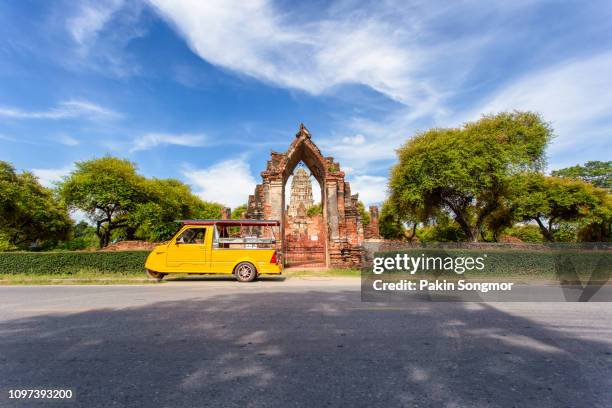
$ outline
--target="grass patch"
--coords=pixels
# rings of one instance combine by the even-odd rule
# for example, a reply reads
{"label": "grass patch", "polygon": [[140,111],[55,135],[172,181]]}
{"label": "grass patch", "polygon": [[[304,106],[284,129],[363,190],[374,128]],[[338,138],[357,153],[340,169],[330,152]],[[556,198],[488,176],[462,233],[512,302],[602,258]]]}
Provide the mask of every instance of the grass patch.
{"label": "grass patch", "polygon": [[12,274],[0,273],[0,285],[68,285],[72,284],[76,285],[89,284],[109,285],[116,284],[153,284],[158,283],[154,280],[148,279],[143,270],[140,274],[132,273],[101,273],[94,271],[82,270],[76,273],[65,274],[31,274],[27,273],[21,274]]}

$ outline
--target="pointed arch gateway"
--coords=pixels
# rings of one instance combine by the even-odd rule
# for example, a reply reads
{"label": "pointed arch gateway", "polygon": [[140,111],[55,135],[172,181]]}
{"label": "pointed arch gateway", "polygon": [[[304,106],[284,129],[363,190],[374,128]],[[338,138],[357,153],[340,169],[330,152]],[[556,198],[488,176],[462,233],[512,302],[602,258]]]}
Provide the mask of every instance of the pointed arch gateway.
{"label": "pointed arch gateway", "polygon": [[272,152],[265,170],[261,173],[262,183],[256,186],[254,194],[249,196],[246,218],[255,219],[274,219],[281,220],[281,246],[285,251],[286,209],[284,189],[288,180],[298,163],[303,162],[318,182],[321,188],[324,248],[324,265],[328,267],[360,267],[362,258],[361,244],[364,238],[363,227],[357,205],[358,195],[351,195],[350,184],[344,181],[344,174],[333,157],[325,157],[311,139],[311,135],[305,125],[301,125],[286,153]]}

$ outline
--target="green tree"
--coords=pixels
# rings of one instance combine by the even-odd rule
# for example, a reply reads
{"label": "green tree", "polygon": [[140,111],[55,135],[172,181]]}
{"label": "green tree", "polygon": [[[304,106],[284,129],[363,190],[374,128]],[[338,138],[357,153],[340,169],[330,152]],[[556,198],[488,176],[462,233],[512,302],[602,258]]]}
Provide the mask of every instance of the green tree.
{"label": "green tree", "polygon": [[138,174],[135,164],[127,160],[107,156],[102,158],[76,163],[76,169],[59,186],[59,192],[64,201],[71,207],[84,211],[95,225],[100,247],[106,247],[110,242],[112,237],[126,239],[142,239],[152,241],[167,239],[178,228],[174,220],[197,218],[220,218],[221,204],[205,202],[192,193],[188,186],[176,179],[148,179]]}
{"label": "green tree", "polygon": [[464,241],[466,238],[464,233],[457,223],[456,223],[450,218],[448,214],[441,212],[434,217],[430,225],[426,225],[419,229],[416,234],[420,241],[425,242],[451,242]]}
{"label": "green tree", "polygon": [[397,240],[405,238],[405,228],[397,212],[391,203],[387,200],[382,205],[379,216],[379,233],[383,238]]}
{"label": "green tree", "polygon": [[581,180],[555,177],[548,177],[541,174],[528,174],[521,178],[522,188],[513,199],[516,213],[519,218],[524,221],[535,221],[539,227],[542,234],[547,241],[555,241],[555,233],[565,235],[567,241],[567,231],[560,231],[561,223],[573,222],[581,220],[587,220],[597,214],[606,215],[602,209],[606,208],[609,202],[608,195],[605,190],[597,188],[591,184]]}
{"label": "green tree", "polygon": [[66,207],[62,205],[54,198],[51,190],[41,186],[36,177],[29,172],[17,173],[11,164],[0,160],[0,233],[11,246],[28,248],[34,245],[39,247],[54,244],[69,237],[72,224]]}
{"label": "green tree", "polygon": [[371,220],[370,214],[369,212],[362,201],[358,201],[357,206],[358,210],[360,214],[362,223],[364,227],[365,227],[370,224]]}
{"label": "green tree", "polygon": [[405,201],[397,200],[398,196],[393,194],[384,202],[380,213],[379,226],[379,231],[381,231],[381,223],[385,224],[383,229],[386,233],[380,232],[382,236],[386,238],[386,234],[392,239],[404,239],[411,241],[417,237],[417,229],[420,223],[426,224],[431,221],[435,220],[439,212],[438,208],[432,207],[425,207],[423,202],[419,201]]}
{"label": "green tree", "polygon": [[500,200],[497,208],[485,219],[484,228],[480,230],[481,241],[489,241],[498,242],[504,230],[512,226],[516,222],[515,214],[512,208],[505,203],[506,200]]}
{"label": "green tree", "polygon": [[597,241],[602,242],[608,242],[612,241],[612,194],[606,194],[602,199],[602,203],[595,208],[584,221],[577,232],[577,236],[580,241],[591,242]]}
{"label": "green tree", "polygon": [[150,241],[159,241],[169,239],[176,230],[178,226],[175,221],[181,219],[197,219],[220,218],[222,205],[218,204],[205,202],[191,192],[190,187],[176,179],[146,179],[144,183],[145,191],[145,201],[136,204],[133,210],[126,216],[128,225],[125,230],[125,239],[132,239],[137,238]]}
{"label": "green tree", "polygon": [[582,165],[578,165],[553,171],[550,175],[558,177],[564,177],[584,180],[598,187],[610,190],[612,189],[612,161],[589,161]]}
{"label": "green tree", "polygon": [[525,224],[520,224],[512,227],[504,231],[504,236],[505,235],[517,238],[524,242],[529,243],[540,243],[544,241],[544,239],[542,235],[539,227],[535,225]]}
{"label": "green tree", "polygon": [[233,209],[231,213],[231,218],[234,219],[241,219],[243,214],[246,213],[247,209],[247,204],[243,204]]}
{"label": "green tree", "polygon": [[420,215],[425,216],[434,211],[449,212],[460,227],[467,240],[476,241],[482,237],[484,228],[499,207],[500,202],[509,196],[514,177],[518,173],[526,171],[540,171],[544,165],[544,150],[552,135],[551,129],[537,114],[528,112],[513,112],[484,117],[475,122],[467,123],[461,128],[436,128],[417,134],[398,150],[399,163],[392,168],[389,184],[391,198],[401,220],[405,212],[414,213],[416,209],[428,209]]}
{"label": "green tree", "polygon": [[91,248],[95,248],[98,244],[98,239],[95,233],[95,228],[83,220],[73,226],[70,239],[57,245],[54,249],[65,250],[82,250]]}
{"label": "green tree", "polygon": [[86,213],[95,226],[101,249],[110,243],[111,235],[114,230],[125,228],[131,225],[127,215],[136,209],[137,205],[146,201],[147,193],[144,177],[137,174],[135,164],[127,160],[108,156],[100,158],[76,163],[76,169],[59,184],[58,189],[60,195],[69,208],[82,210]]}
{"label": "green tree", "polygon": [[322,207],[321,203],[318,203],[308,208],[307,212],[306,213],[308,217],[314,217],[318,215],[322,215]]}

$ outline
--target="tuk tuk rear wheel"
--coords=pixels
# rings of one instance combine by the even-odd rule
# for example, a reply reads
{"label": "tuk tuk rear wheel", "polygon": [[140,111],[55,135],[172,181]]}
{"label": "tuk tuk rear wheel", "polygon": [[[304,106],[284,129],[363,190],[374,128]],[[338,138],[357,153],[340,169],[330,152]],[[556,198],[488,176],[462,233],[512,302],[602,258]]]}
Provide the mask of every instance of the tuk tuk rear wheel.
{"label": "tuk tuk rear wheel", "polygon": [[148,277],[157,281],[161,281],[166,274],[154,271],[147,269],[146,272]]}
{"label": "tuk tuk rear wheel", "polygon": [[236,279],[240,282],[250,282],[256,279],[257,275],[256,269],[254,265],[248,262],[240,262],[235,268],[234,272]]}

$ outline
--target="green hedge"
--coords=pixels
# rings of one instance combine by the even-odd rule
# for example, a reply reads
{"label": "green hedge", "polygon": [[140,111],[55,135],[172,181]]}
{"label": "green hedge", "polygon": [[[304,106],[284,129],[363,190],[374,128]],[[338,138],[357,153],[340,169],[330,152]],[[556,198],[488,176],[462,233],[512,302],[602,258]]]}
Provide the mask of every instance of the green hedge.
{"label": "green hedge", "polygon": [[[611,278],[612,258],[612,251],[606,250],[579,250],[575,249],[551,250],[518,250],[510,249],[502,250],[480,249],[476,250],[466,249],[447,249],[415,248],[407,250],[376,252],[373,256],[382,257],[393,257],[397,254],[407,254],[411,257],[449,257],[453,258],[464,257],[483,257],[486,253],[485,267],[482,271],[474,270],[464,272],[464,276],[493,276],[538,277],[570,279],[574,273],[583,278],[592,276],[605,280]],[[425,272],[421,270],[415,276],[426,275],[457,276],[453,271],[444,271],[438,270]],[[400,272],[392,270],[386,272]]]}
{"label": "green hedge", "polygon": [[25,274],[44,275],[75,274],[83,271],[107,274],[142,274],[144,270],[144,263],[150,251],[125,251],[103,252],[8,252],[0,253],[0,274]]}

